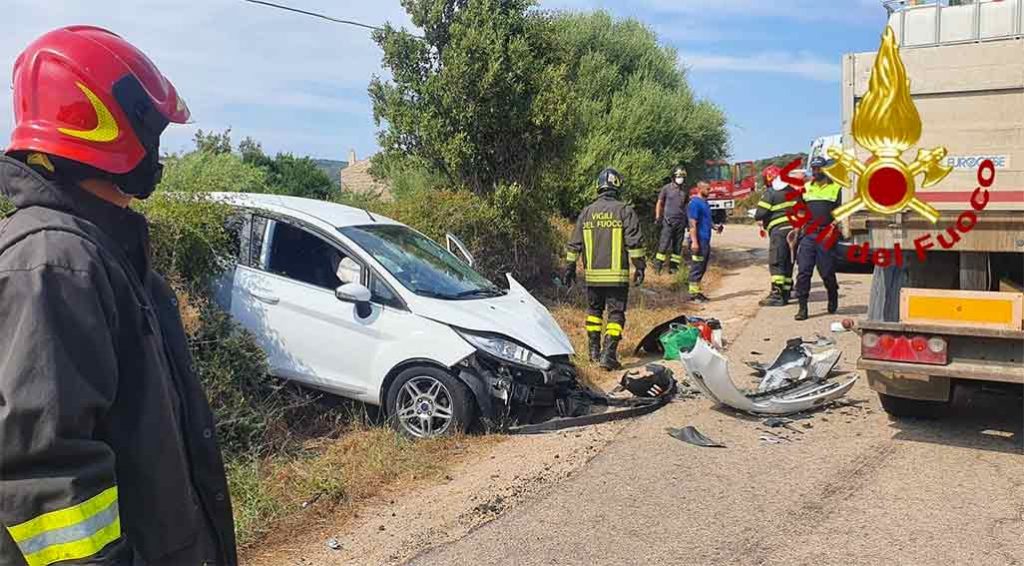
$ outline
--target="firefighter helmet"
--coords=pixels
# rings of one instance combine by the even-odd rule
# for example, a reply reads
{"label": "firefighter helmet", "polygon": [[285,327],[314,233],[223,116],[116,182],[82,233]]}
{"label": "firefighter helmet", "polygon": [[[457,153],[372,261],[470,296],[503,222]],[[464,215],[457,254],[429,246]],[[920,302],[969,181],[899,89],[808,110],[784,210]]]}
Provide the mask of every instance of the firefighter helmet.
{"label": "firefighter helmet", "polygon": [[600,192],[608,190],[621,190],[623,182],[621,174],[613,168],[607,168],[602,170],[598,177],[598,191]]}
{"label": "firefighter helmet", "polygon": [[69,26],[46,33],[29,45],[15,61],[13,75],[14,126],[7,152],[37,152],[51,155],[104,173],[126,193],[146,197],[159,179],[159,137],[169,123],[185,123],[190,117],[189,110],[171,83],[141,51],[114,33],[93,26]]}
{"label": "firefighter helmet", "polygon": [[828,163],[826,159],[820,155],[813,158],[810,163],[810,167],[813,169],[825,167]]}
{"label": "firefighter helmet", "polygon": [[771,185],[773,181],[781,175],[781,170],[778,166],[774,165],[770,165],[763,170],[762,175],[764,180],[767,185]]}
{"label": "firefighter helmet", "polygon": [[685,177],[687,176],[687,172],[685,168],[681,166],[678,166],[673,170],[672,175],[673,178],[680,176]]}

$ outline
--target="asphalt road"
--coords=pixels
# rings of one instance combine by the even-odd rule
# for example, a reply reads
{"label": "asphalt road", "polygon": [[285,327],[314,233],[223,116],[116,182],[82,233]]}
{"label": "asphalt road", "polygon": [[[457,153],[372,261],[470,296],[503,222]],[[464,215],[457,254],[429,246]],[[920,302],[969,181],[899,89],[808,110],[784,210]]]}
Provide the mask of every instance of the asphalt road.
{"label": "asphalt road", "polygon": [[[1024,564],[1024,415],[1017,399],[976,397],[955,416],[942,421],[892,421],[879,407],[877,397],[861,378],[843,405],[819,412],[796,425],[799,431],[772,429],[786,440],[770,441],[759,420],[718,407],[701,398],[675,403],[651,416],[632,421],[590,461],[569,478],[549,486],[511,510],[453,542],[426,551],[413,558],[411,564],[521,565],[560,564],[937,564]],[[738,331],[727,352],[734,381],[747,387],[756,383],[740,362],[753,358],[770,361],[788,337],[832,334],[845,351],[839,370],[853,371],[858,344],[855,333],[830,334],[828,324],[843,317],[820,315],[800,324],[791,319],[796,308],[762,309]],[[842,275],[842,315],[856,317],[866,311],[869,275]],[[699,448],[668,437],[664,428],[691,425],[728,448]],[[816,286],[812,314],[823,312],[823,291]],[[714,317],[714,302],[705,311]]]}

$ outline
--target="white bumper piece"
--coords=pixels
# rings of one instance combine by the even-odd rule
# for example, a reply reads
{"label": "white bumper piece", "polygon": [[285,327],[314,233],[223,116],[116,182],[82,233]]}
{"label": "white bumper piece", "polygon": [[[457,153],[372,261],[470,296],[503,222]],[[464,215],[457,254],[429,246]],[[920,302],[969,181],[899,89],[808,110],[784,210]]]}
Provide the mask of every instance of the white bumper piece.
{"label": "white bumper piece", "polygon": [[781,388],[778,392],[746,393],[737,388],[728,374],[728,360],[703,340],[699,340],[691,352],[681,354],[681,359],[694,386],[714,401],[748,413],[762,415],[784,415],[807,411],[845,396],[857,380],[856,376],[846,382],[833,382],[823,381],[838,362],[840,354],[839,349],[831,349],[806,356],[801,364],[778,369],[786,372],[786,379],[772,370],[764,379],[775,379],[777,384],[788,380],[791,385]]}

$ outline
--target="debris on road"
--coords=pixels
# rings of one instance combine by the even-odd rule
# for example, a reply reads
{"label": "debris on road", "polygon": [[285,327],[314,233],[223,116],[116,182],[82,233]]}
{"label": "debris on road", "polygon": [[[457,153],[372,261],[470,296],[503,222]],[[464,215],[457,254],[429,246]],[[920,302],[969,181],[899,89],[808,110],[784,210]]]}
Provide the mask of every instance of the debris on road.
{"label": "debris on road", "polygon": [[[574,404],[579,410],[572,411],[575,416],[555,418],[541,422],[508,427],[504,430],[512,434],[532,434],[555,431],[636,417],[652,413],[669,403],[676,396],[678,385],[670,369],[660,364],[648,364],[642,373],[637,371],[625,372],[619,386],[608,395],[601,394],[585,389],[576,390],[571,397],[557,402]],[[631,393],[628,397],[619,395],[627,391]]]}
{"label": "debris on road", "polygon": [[[770,417],[762,421],[762,424],[771,428],[776,428],[781,427],[802,434],[804,433],[792,425],[793,421],[794,420],[782,417]],[[805,428],[811,428],[806,425],[810,423],[805,423]]]}
{"label": "debris on road", "polygon": [[651,354],[664,356],[666,351],[661,338],[675,328],[696,327],[702,336],[720,348],[724,345],[722,334],[722,323],[717,319],[696,317],[681,315],[656,326],[641,340],[634,351],[634,355],[640,356],[641,351]]}
{"label": "debris on road", "polygon": [[692,426],[686,426],[682,428],[670,428],[666,429],[669,435],[679,440],[701,447],[712,447],[725,448],[726,446],[712,440],[704,435]]}
{"label": "debris on road", "polygon": [[727,359],[703,340],[699,341],[691,352],[682,354],[681,358],[691,381],[701,392],[717,402],[751,414],[784,415],[801,412],[824,405],[842,397],[851,389],[857,380],[856,376],[844,382],[829,382],[827,378],[837,363],[841,353],[830,340],[820,339],[809,343],[799,339],[790,340],[786,347],[773,364],[765,368],[765,379],[779,387],[766,388],[764,380],[758,392],[745,392],[736,387],[729,374]]}
{"label": "debris on road", "polygon": [[341,543],[335,538],[329,538],[325,544],[329,549],[337,551],[343,548]]}

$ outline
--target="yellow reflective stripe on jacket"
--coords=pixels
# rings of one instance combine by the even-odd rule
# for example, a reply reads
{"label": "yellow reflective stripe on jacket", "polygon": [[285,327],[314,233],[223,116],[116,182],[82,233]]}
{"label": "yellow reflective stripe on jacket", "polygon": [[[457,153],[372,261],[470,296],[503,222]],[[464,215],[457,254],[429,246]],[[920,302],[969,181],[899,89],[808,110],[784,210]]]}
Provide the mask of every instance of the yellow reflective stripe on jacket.
{"label": "yellow reflective stripe on jacket", "polygon": [[768,210],[773,210],[773,206],[769,203],[766,202],[762,200],[758,202],[757,206]]}
{"label": "yellow reflective stripe on jacket", "polygon": [[67,508],[46,513],[23,523],[7,527],[9,533],[30,566],[44,566],[61,561],[86,558],[95,554],[121,537],[116,485],[79,504]]}
{"label": "yellow reflective stripe on jacket", "polygon": [[781,216],[773,220],[768,224],[767,229],[770,230],[775,227],[782,224],[788,224],[790,219],[786,216]]}
{"label": "yellow reflective stripe on jacket", "polygon": [[612,271],[617,271],[622,270],[623,229],[621,228],[614,228],[611,230],[612,236],[612,244],[611,267]]}
{"label": "yellow reflective stripe on jacket", "polygon": [[628,250],[628,255],[630,259],[645,258],[645,250],[641,248],[639,249],[632,249]]}
{"label": "yellow reflective stripe on jacket", "polygon": [[593,246],[593,231],[589,229],[584,229],[583,233],[584,237],[584,244],[586,256],[585,257],[585,267],[589,269],[593,264],[594,251]]}
{"label": "yellow reflective stripe on jacket", "polygon": [[787,201],[771,206],[764,207],[773,212],[786,209],[795,206],[796,202],[795,200],[793,201]]}
{"label": "yellow reflective stripe on jacket", "polygon": [[585,280],[589,283],[628,283],[629,279],[629,275],[628,270],[587,270],[585,273]]}

